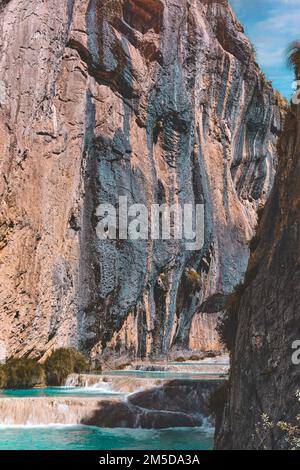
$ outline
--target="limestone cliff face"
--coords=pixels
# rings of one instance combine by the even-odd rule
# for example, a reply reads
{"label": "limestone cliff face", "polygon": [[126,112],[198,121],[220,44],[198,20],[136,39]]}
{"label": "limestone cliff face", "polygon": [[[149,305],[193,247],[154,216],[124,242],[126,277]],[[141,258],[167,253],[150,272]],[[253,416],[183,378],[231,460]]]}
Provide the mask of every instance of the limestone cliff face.
{"label": "limestone cliff face", "polygon": [[[0,319],[1,323],[0,340],[1,358],[14,354],[34,354],[42,356],[55,346],[74,345],[97,356],[115,354],[136,356],[157,355],[189,348],[197,350],[221,348],[214,330],[218,313],[223,307],[223,296],[242,280],[249,256],[247,241],[251,239],[257,220],[257,211],[264,204],[272,185],[277,162],[276,140],[281,125],[280,100],[257,67],[253,50],[227,1],[187,0],[13,0],[0,3],[0,89],[1,197],[0,232]],[[100,202],[117,203],[119,196],[127,196],[129,204],[176,203],[205,203],[205,243],[200,252],[187,251],[182,242],[142,241],[101,242],[96,235],[96,209]]]}
{"label": "limestone cliff face", "polygon": [[[223,419],[223,424],[218,436],[217,443],[219,448],[250,449],[279,449],[289,447],[286,437],[276,426],[277,422],[284,421],[293,425],[297,424],[296,418],[300,411],[296,395],[300,382],[300,365],[293,365],[292,356],[295,352],[293,343],[300,340],[300,258],[300,187],[299,182],[300,174],[299,143],[300,131],[300,106],[294,107],[288,116],[279,145],[279,165],[274,187],[264,213],[255,242],[246,277],[246,281],[237,314],[237,323],[236,338],[232,351],[232,362],[229,394]],[[268,416],[268,421],[274,423],[275,427],[261,426],[263,413]]]}

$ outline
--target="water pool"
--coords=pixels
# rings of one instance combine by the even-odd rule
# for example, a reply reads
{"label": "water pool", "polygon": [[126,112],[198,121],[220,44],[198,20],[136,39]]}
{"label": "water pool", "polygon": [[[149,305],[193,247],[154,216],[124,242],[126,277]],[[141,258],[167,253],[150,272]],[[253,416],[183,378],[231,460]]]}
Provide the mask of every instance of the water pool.
{"label": "water pool", "polygon": [[106,429],[82,426],[73,426],[69,427],[65,426],[9,427],[0,427],[0,450],[210,450],[213,446],[213,430],[210,428],[177,428],[162,430],[122,429]]}
{"label": "water pool", "polygon": [[27,397],[66,397],[70,396],[81,397],[98,397],[121,396],[125,394],[123,393],[114,391],[109,384],[102,383],[101,386],[93,387],[50,387],[38,389],[15,390],[0,390],[0,398],[5,398],[14,397],[18,398]]}
{"label": "water pool", "polygon": [[212,380],[227,376],[227,372],[188,372],[178,371],[180,372],[172,371],[156,371],[134,370],[114,370],[107,372],[94,372],[90,375],[101,375],[109,377],[109,376],[145,378],[146,379],[154,379],[177,380],[204,380],[207,378]]}

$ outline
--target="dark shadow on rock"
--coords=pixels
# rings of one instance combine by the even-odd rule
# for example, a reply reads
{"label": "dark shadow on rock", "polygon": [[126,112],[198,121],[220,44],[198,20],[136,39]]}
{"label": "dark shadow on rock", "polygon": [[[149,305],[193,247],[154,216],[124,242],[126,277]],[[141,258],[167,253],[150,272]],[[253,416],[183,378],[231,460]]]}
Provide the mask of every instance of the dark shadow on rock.
{"label": "dark shadow on rock", "polygon": [[128,397],[126,401],[117,402],[109,401],[99,403],[99,409],[94,412],[93,415],[83,420],[81,424],[110,428],[118,427],[123,428],[132,428],[157,429],[175,427],[195,427],[203,425],[203,417],[209,417],[208,404],[211,394],[220,386],[221,380],[208,381],[178,381],[174,380],[161,387],[154,388],[146,391],[136,393]]}

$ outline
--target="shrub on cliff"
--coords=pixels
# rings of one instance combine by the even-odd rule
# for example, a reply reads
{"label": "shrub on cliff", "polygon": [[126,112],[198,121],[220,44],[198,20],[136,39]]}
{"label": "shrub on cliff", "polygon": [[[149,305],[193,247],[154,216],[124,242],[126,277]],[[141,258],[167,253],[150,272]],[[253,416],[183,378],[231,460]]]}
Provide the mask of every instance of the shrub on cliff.
{"label": "shrub on cliff", "polygon": [[288,47],[286,52],[287,56],[287,65],[292,67],[294,69],[296,77],[298,78],[300,73],[300,41],[296,40],[291,43]]}
{"label": "shrub on cliff", "polygon": [[[268,442],[270,434],[272,435],[277,429],[281,432],[283,447],[289,450],[300,450],[300,414],[297,415],[294,420],[294,423],[290,423],[285,421],[273,422],[267,413],[262,413],[260,421],[256,425],[254,438],[259,441],[259,450],[261,449],[265,450],[268,449]],[[300,404],[300,389],[296,393],[296,399]]]}
{"label": "shrub on cliff", "polygon": [[5,383],[4,387],[14,389],[26,389],[35,387],[37,385],[44,383],[44,371],[43,366],[39,364],[36,360],[27,358],[12,358],[8,360],[3,368],[5,376]]}
{"label": "shrub on cliff", "polygon": [[4,365],[0,365],[0,389],[4,389],[6,386],[6,382],[7,382],[6,378],[6,374],[5,367]]}
{"label": "shrub on cliff", "polygon": [[45,369],[47,385],[56,386],[60,386],[64,385],[67,378],[69,374],[76,373],[81,373],[85,372],[89,370],[89,366],[87,360],[82,354],[77,351],[73,349],[61,348],[54,351],[49,357],[46,361],[44,365]]}
{"label": "shrub on cliff", "polygon": [[188,289],[193,292],[198,291],[201,287],[201,277],[200,275],[195,269],[191,268],[187,268],[185,271],[185,278]]}

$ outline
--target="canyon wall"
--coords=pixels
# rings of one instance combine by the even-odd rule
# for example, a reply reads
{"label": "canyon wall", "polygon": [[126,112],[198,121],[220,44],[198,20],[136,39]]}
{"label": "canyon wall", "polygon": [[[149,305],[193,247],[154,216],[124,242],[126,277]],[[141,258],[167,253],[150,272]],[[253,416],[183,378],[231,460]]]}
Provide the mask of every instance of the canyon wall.
{"label": "canyon wall", "polygon": [[[74,346],[91,354],[95,360],[111,356],[134,357],[158,356],[192,350],[221,350],[215,327],[218,316],[224,307],[224,298],[242,279],[248,263],[249,251],[247,243],[253,236],[259,210],[263,207],[272,186],[277,162],[276,143],[282,120],[282,100],[272,89],[256,63],[254,51],[226,0],[48,0],[11,0],[0,3],[0,142],[1,146],[0,179],[0,359],[13,355],[31,354],[42,358],[57,346]],[[96,235],[97,207],[101,202],[117,205],[120,196],[127,196],[129,204],[144,204],[149,208],[154,203],[205,205],[205,224],[204,245],[200,251],[188,251],[185,241],[138,240],[101,241]]]}
{"label": "canyon wall", "polygon": [[[296,355],[295,342],[300,340],[300,205],[300,160],[299,156],[300,144],[300,107],[292,105],[292,110],[288,115],[278,147],[279,153],[279,166],[273,190],[264,212],[254,244],[244,285],[240,292],[237,311],[231,325],[236,325],[235,338],[232,345],[232,359],[229,392],[223,418],[223,423],[217,438],[217,447],[229,449],[285,449],[293,447],[292,434],[288,435],[277,423],[284,422],[291,426],[297,425],[297,415],[300,415],[300,405],[296,395],[300,387],[300,367],[291,356]],[[299,431],[293,435],[299,438]]]}

